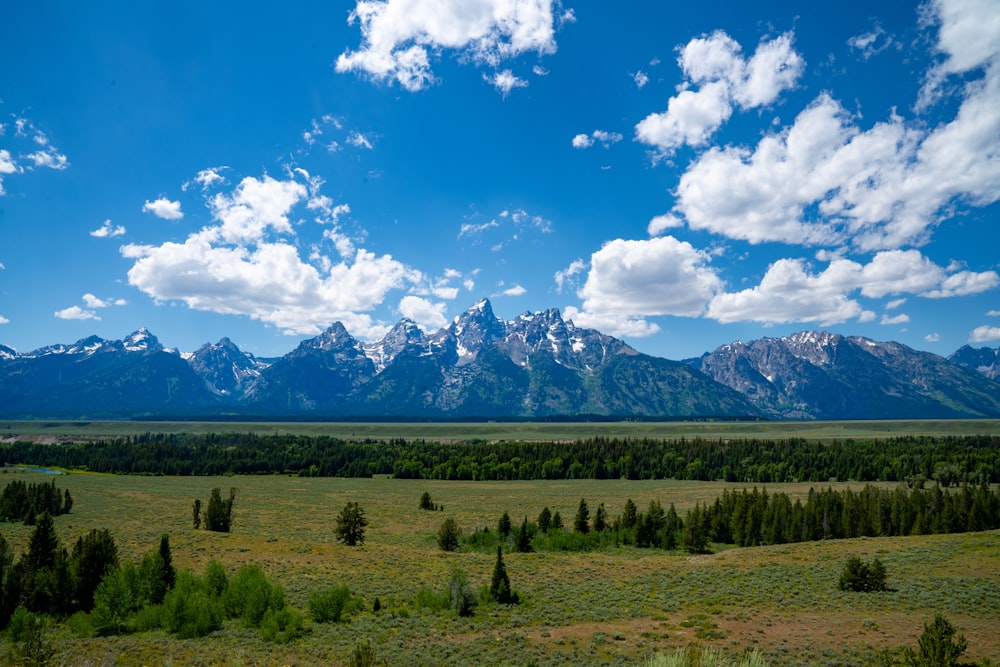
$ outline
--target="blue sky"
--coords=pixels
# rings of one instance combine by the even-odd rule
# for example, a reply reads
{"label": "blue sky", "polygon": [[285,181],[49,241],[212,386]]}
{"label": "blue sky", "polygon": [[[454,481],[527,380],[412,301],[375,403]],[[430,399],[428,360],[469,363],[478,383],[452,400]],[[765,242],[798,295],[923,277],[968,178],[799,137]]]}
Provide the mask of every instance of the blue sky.
{"label": "blue sky", "polygon": [[166,345],[189,351],[225,336],[259,356],[279,355],[339,320],[358,338],[376,338],[404,315],[435,331],[485,295],[502,318],[553,307],[578,324],[621,337],[641,351],[678,360],[729,342],[817,329],[899,342],[946,355],[966,343],[997,346],[1000,333],[1000,2],[993,0],[847,3],[672,3],[521,0],[390,0],[352,3],[13,3],[0,23],[0,342],[22,351],[95,334],[116,340],[145,325]]}

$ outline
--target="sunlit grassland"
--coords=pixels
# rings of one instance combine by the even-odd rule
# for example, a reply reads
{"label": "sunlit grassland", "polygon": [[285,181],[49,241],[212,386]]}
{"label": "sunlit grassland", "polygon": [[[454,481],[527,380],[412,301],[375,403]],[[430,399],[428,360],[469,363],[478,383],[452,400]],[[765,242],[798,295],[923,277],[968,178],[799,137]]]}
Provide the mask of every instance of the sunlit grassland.
{"label": "sunlit grassland", "polygon": [[[453,516],[465,532],[495,523],[505,509],[516,523],[548,506],[570,524],[581,497],[594,509],[601,502],[613,518],[631,497],[642,511],[654,499],[681,512],[739,485],[709,482],[651,481],[466,482],[281,477],[144,477],[74,474],[56,478],[59,488],[69,488],[75,501],[72,513],[55,519],[64,545],[91,528],[110,528],[125,561],[157,548],[160,534],[169,533],[175,565],[201,573],[209,559],[218,559],[232,575],[242,562],[255,562],[286,589],[290,602],[305,611],[309,591],[341,583],[365,599],[368,611],[340,625],[313,625],[310,634],[288,646],[268,644],[233,621],[213,637],[182,642],[160,632],[105,639],[79,639],[60,626],[49,631],[60,661],[68,664],[343,665],[357,641],[370,639],[381,658],[391,665],[563,665],[636,665],[647,655],[697,642],[735,653],[757,645],[774,665],[860,664],[875,647],[914,645],[925,621],[942,612],[969,638],[968,658],[1000,657],[1000,532],[837,541],[727,550],[705,556],[621,547],[593,553],[505,553],[506,570],[525,603],[512,608],[484,607],[470,620],[414,608],[419,588],[443,589],[452,565],[463,569],[475,588],[488,584],[495,555],[472,552],[443,553],[433,537],[444,518]],[[194,498],[207,499],[212,486],[239,488],[233,532],[227,535],[192,530],[191,508]],[[878,557],[886,564],[893,593],[859,594],[838,591],[836,583],[844,562],[850,556]],[[364,547],[351,549],[334,542],[333,519],[347,501],[359,501],[370,522]],[[21,549],[30,534],[30,528],[0,523],[0,530]],[[768,485],[798,498],[808,492],[809,484]],[[434,512],[417,509],[424,490],[445,510]],[[36,473],[9,472],[32,482],[49,478]],[[377,596],[384,608],[377,616],[369,611]]]}
{"label": "sunlit grassland", "polygon": [[885,438],[910,435],[975,435],[1000,433],[1000,420],[927,420],[738,422],[722,421],[666,422],[625,421],[617,422],[422,422],[405,423],[383,422],[235,422],[131,421],[0,421],[0,439],[18,435],[59,438],[96,438],[121,437],[145,433],[206,433],[229,432],[315,436],[323,435],[348,439],[382,439],[399,438],[444,441],[491,440],[566,440],[591,438],[595,436],[668,439],[691,438],[719,439],[750,438],[775,439],[797,437],[826,440]]}

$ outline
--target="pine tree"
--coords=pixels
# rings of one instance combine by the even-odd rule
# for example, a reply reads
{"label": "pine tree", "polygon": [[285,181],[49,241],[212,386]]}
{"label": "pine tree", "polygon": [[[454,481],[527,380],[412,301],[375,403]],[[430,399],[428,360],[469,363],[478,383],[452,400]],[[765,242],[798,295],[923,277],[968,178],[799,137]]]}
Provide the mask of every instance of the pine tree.
{"label": "pine tree", "polygon": [[176,578],[176,571],[172,563],[172,556],[169,543],[169,536],[166,534],[162,534],[159,549],[159,554],[162,561],[162,582],[167,590],[173,588]]}
{"label": "pine tree", "polygon": [[596,511],[593,529],[596,532],[603,532],[607,527],[606,512],[604,504],[601,503]]}
{"label": "pine tree", "polygon": [[574,531],[585,534],[589,532],[590,528],[589,521],[589,509],[585,500],[586,499],[581,499],[578,509],[574,519]]}
{"label": "pine tree", "polygon": [[516,604],[519,602],[518,597],[511,589],[508,575],[502,557],[502,548],[498,545],[497,552],[497,558],[493,572],[490,585],[489,592],[492,598],[497,602],[501,604]]}
{"label": "pine tree", "polygon": [[510,534],[512,529],[512,525],[510,517],[507,511],[505,511],[498,522],[498,532],[502,539],[506,539]]}
{"label": "pine tree", "polygon": [[365,535],[365,528],[368,524],[363,511],[357,502],[348,502],[341,512],[336,521],[336,531],[337,540],[348,546],[363,544]]}
{"label": "pine tree", "polygon": [[625,504],[622,516],[622,528],[629,529],[635,527],[638,519],[637,507],[630,497]]}
{"label": "pine tree", "polygon": [[202,518],[201,517],[201,504],[202,504],[200,499],[195,499],[193,503],[192,511],[193,525],[195,530],[199,529],[201,525]]}
{"label": "pine tree", "polygon": [[907,649],[905,654],[906,664],[912,667],[954,667],[959,664],[958,659],[965,651],[967,647],[967,641],[963,635],[959,634],[955,637],[956,630],[942,615],[937,614],[931,623],[925,623],[923,632],[918,641],[919,650],[916,654],[911,649]]}
{"label": "pine tree", "polygon": [[548,507],[545,506],[539,515],[537,522],[539,530],[543,533],[547,533],[551,526],[552,519],[552,515]]}
{"label": "pine tree", "polygon": [[522,553],[527,553],[533,551],[531,543],[531,536],[527,517],[525,516],[521,527],[518,534],[517,545],[517,550]]}

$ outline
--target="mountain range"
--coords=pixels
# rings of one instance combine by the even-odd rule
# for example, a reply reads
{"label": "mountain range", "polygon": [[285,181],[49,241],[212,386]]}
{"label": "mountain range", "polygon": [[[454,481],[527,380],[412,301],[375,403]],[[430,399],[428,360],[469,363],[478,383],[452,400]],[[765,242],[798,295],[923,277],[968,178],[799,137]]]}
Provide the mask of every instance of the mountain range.
{"label": "mountain range", "polygon": [[0,344],[0,413],[3,417],[79,419],[165,417],[215,418],[516,419],[591,417],[628,418],[712,418],[831,419],[1000,417],[999,350],[963,348],[947,359],[896,343],[818,332],[726,344],[696,359],[674,361],[642,354],[620,340],[562,319],[558,309],[527,313],[507,322],[497,317],[485,298],[437,332],[425,333],[412,320],[402,319],[378,342],[357,341],[339,322],[278,359],[260,359],[242,351],[227,338],[185,354],[165,347],[144,327],[119,342],[90,337],[68,345],[56,344],[23,354]]}

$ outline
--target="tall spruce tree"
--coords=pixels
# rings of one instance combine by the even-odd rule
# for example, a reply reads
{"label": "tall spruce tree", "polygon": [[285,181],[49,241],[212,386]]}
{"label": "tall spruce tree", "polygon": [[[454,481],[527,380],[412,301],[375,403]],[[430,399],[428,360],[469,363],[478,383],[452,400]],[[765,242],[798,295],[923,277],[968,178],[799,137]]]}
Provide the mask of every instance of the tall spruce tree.
{"label": "tall spruce tree", "polygon": [[509,578],[504,563],[502,555],[502,548],[498,545],[497,552],[497,557],[492,576],[489,591],[492,598],[497,602],[501,604],[517,604],[519,601],[518,596],[511,590]]}
{"label": "tall spruce tree", "polygon": [[585,534],[590,531],[589,516],[589,509],[585,500],[586,499],[581,499],[577,512],[574,519],[574,531]]}

